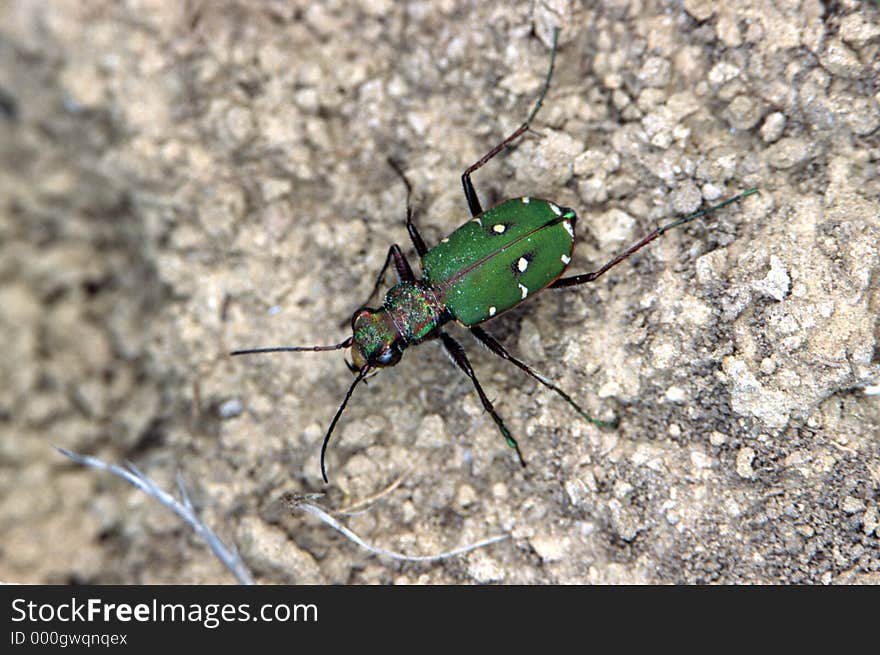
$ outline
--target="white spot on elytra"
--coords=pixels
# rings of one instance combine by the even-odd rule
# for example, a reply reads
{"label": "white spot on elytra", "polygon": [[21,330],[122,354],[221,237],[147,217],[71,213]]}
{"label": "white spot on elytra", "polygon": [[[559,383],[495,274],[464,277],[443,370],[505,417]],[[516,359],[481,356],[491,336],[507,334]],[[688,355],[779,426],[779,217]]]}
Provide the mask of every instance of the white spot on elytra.
{"label": "white spot on elytra", "polygon": [[564,222],[563,220],[563,225],[566,230],[570,235],[573,241],[575,237],[573,228],[570,221],[569,220],[565,220]]}
{"label": "white spot on elytra", "polygon": [[521,284],[518,285],[522,292],[522,294],[521,298],[524,300],[528,296],[528,292],[529,292],[528,288]]}
{"label": "white spot on elytra", "polygon": [[506,225],[505,225],[501,223],[493,225],[493,230],[495,233],[502,234],[506,231]]}
{"label": "white spot on elytra", "polygon": [[518,261],[517,265],[519,272],[523,273],[527,270],[529,262],[525,257],[521,257]]}
{"label": "white spot on elytra", "polygon": [[550,203],[550,207],[554,213],[558,216],[562,214],[561,210],[557,205]]}
{"label": "white spot on elytra", "polygon": [[523,204],[529,204],[530,200],[530,198],[528,197],[523,197],[522,200]]}
{"label": "white spot on elytra", "polygon": [[497,310],[495,306],[490,306],[488,312],[489,310],[489,316],[492,317],[496,315]]}
{"label": "white spot on elytra", "polygon": [[562,254],[560,258],[562,262],[566,265],[568,265],[569,264],[571,260],[569,256],[565,254]]}

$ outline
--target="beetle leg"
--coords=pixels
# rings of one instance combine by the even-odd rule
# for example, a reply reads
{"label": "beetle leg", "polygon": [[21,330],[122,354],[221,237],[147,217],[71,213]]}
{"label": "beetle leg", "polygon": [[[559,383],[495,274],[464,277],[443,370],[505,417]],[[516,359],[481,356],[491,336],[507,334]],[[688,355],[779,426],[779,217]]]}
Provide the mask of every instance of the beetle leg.
{"label": "beetle leg", "polygon": [[512,355],[490,334],[477,325],[469,328],[473,335],[489,349],[494,354],[512,363],[541,384],[555,392],[567,402],[586,420],[600,427],[616,427],[618,421],[604,421],[593,418],[584,410],[566,393],[547,378],[535,371],[529,366]]}
{"label": "beetle leg", "polygon": [[415,276],[408,262],[400,248],[397,244],[393,244],[389,249],[385,262],[378,276],[373,288],[364,304],[364,307],[376,295],[384,280],[389,265],[393,258],[396,273],[399,281],[404,282],[411,282],[416,280]]}
{"label": "beetle leg", "polygon": [[523,468],[526,464],[516,440],[512,436],[500,417],[496,412],[491,402],[486,395],[479,382],[462,346],[448,334],[442,331],[438,334],[442,340],[444,349],[453,361],[471,380],[479,396],[484,408],[494,420],[499,430],[506,440],[509,446],[515,449]]}
{"label": "beetle leg", "polygon": [[476,217],[483,213],[482,207],[470,177],[472,173],[479,169],[507,147],[511,142],[523,134],[529,128],[529,121],[522,124],[519,128],[488,152],[479,160],[468,168],[462,175],[462,182],[466,198],[472,217]]}
{"label": "beetle leg", "polygon": [[[393,244],[389,249],[385,262],[382,267],[372,290],[364,302],[361,307],[367,306],[376,294],[383,283],[388,267],[393,259],[396,272],[399,281],[415,281],[415,276],[408,262],[397,244]],[[345,327],[351,322],[349,317],[339,323],[339,327]]]}
{"label": "beetle leg", "polygon": [[593,281],[612,268],[661,235],[664,230],[658,229],[653,232],[608,262],[597,271],[575,275],[558,279],[549,285],[550,288],[561,288],[589,283]]}
{"label": "beetle leg", "polygon": [[399,164],[393,159],[389,157],[388,160],[389,164],[402,180],[407,190],[406,203],[406,225],[408,233],[415,249],[420,258],[429,251],[417,228],[413,220],[413,210],[411,202],[412,188],[411,184]]}
{"label": "beetle leg", "polygon": [[658,228],[601,267],[597,271],[561,278],[549,285],[550,288],[562,288],[591,282],[669,230],[711,213],[743,198],[756,193],[758,188],[752,188],[709,208],[678,219]]}
{"label": "beetle leg", "polygon": [[551,52],[549,69],[540,95],[532,111],[524,123],[511,134],[487,153],[479,160],[468,168],[462,175],[462,182],[466,198],[472,218],[484,213],[470,176],[476,171],[505,149],[509,144],[528,130],[531,123],[541,106],[548,90],[553,73],[558,40],[559,27],[553,31],[553,43]]}

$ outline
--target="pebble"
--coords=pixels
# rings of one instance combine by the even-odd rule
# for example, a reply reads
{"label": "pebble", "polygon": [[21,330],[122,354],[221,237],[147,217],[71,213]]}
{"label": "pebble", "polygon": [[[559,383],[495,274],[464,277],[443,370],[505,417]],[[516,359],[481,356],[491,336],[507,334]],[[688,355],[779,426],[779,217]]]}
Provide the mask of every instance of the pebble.
{"label": "pebble", "polygon": [[766,155],[768,162],[773,168],[780,169],[788,169],[804,161],[808,155],[808,148],[806,142],[801,139],[793,137],[787,137],[779,141],[766,150]]}
{"label": "pebble", "polygon": [[862,75],[863,69],[861,63],[855,53],[839,39],[832,39],[827,45],[823,53],[819,56],[819,60],[822,66],[831,73],[838,76],[853,79]]}
{"label": "pebble", "polygon": [[738,95],[729,104],[727,109],[729,124],[739,130],[747,130],[753,128],[760,121],[761,115],[761,109],[760,104],[751,97],[744,95]]}
{"label": "pebble", "polygon": [[782,301],[788,294],[791,284],[791,279],[784,265],[779,257],[775,255],[771,255],[770,260],[770,270],[764,278],[752,283],[752,288],[758,292],[777,301]]}
{"label": "pebble", "polygon": [[225,419],[233,418],[238,416],[242,413],[243,407],[241,401],[235,397],[224,402],[218,407],[217,412],[220,418]]}
{"label": "pebble", "polygon": [[775,111],[766,117],[760,130],[762,139],[766,143],[771,143],[776,141],[782,136],[786,122],[784,114]]}
{"label": "pebble", "polygon": [[738,452],[736,458],[736,471],[739,476],[744,479],[753,479],[755,476],[755,472],[752,467],[752,463],[756,455],[755,451],[749,447],[743,447]]}
{"label": "pebble", "polygon": [[841,503],[841,509],[847,514],[854,514],[864,510],[866,506],[865,502],[861,499],[850,496],[846,496]]}

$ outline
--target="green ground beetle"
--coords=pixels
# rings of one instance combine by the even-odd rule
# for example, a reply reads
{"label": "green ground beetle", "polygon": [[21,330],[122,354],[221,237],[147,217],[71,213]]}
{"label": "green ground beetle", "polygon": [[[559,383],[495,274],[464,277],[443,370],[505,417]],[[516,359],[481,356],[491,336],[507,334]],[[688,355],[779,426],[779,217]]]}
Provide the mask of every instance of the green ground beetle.
{"label": "green ground beetle", "polygon": [[465,327],[494,354],[508,361],[568,402],[583,418],[599,426],[612,427],[617,423],[595,420],[558,386],[512,355],[480,325],[509,310],[544,289],[570,287],[591,282],[664,233],[758,191],[753,188],[712,207],[660,227],[593,272],[562,277],[571,260],[575,242],[576,211],[543,199],[524,197],[507,200],[484,212],[470,176],[526,132],[544,100],[553,74],[559,31],[554,32],[549,67],[539,99],[525,122],[462,174],[462,185],[472,218],[431,249],[426,246],[413,220],[410,183],[396,162],[388,160],[407,188],[406,229],[421,262],[422,278],[417,278],[398,244],[392,245],[367,302],[379,291],[389,266],[393,262],[399,282],[388,291],[380,308],[360,307],[351,318],[352,335],[336,345],[259,348],[233,351],[232,355],[288,351],[331,351],[351,348],[352,363],[347,363],[356,376],[335,414],[323,440],[320,459],[322,478],[328,482],[325,464],[326,445],[356,386],[373,372],[398,364],[406,347],[437,338],[453,362],[470,379],[484,407],[524,467],[526,463],[517,444],[480,384],[462,346],[442,328],[452,320]]}

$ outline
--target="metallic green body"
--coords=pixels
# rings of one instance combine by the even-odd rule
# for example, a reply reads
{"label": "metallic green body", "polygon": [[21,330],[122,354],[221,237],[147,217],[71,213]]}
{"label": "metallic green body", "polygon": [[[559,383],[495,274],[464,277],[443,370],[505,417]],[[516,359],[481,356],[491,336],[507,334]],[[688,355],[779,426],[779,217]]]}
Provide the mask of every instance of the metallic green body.
{"label": "metallic green body", "polygon": [[466,326],[476,325],[510,309],[549,285],[561,275],[570,261],[574,245],[575,213],[545,200],[530,198],[518,198],[503,202],[464,224],[424,255],[422,265],[425,280],[433,287],[439,302],[450,316]]}
{"label": "metallic green body", "polygon": [[386,310],[399,335],[409,344],[418,343],[432,336],[435,329],[442,324],[444,312],[442,306],[430,286],[420,282],[403,282],[394,286],[387,292],[383,306]]}

